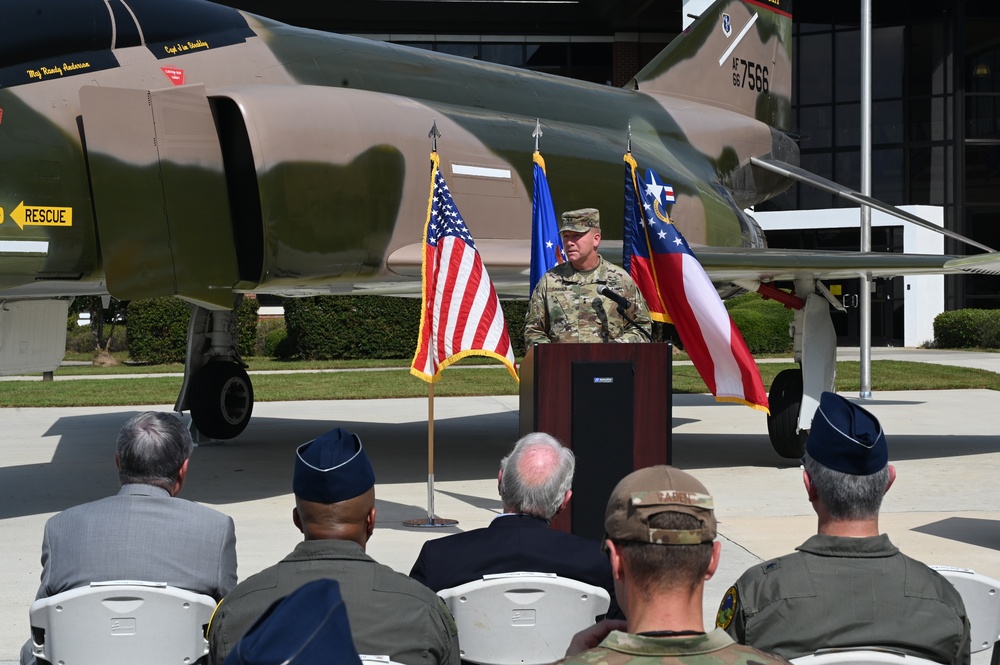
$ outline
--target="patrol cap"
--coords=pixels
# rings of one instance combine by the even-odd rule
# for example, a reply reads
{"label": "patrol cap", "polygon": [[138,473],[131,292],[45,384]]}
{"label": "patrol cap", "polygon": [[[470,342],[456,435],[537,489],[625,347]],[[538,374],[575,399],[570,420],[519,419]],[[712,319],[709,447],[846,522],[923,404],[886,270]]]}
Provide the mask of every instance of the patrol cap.
{"label": "patrol cap", "polygon": [[222,665],[318,665],[322,663],[362,663],[353,642],[345,606],[337,580],[322,578],[305,584],[287,596],[274,602],[260,617],[237,643]]}
{"label": "patrol cap", "polygon": [[559,229],[559,234],[568,231],[580,233],[585,233],[593,229],[600,230],[599,210],[594,208],[583,208],[562,213]]}
{"label": "patrol cap", "polygon": [[298,498],[318,503],[331,504],[359,496],[373,487],[375,482],[374,471],[358,436],[341,428],[336,428],[297,448],[293,480],[293,492]]}
{"label": "patrol cap", "polygon": [[[658,465],[634,471],[621,480],[612,492],[606,511],[605,530],[608,538],[614,541],[640,542],[668,545],[688,545],[713,542],[717,534],[717,523],[714,515],[712,498],[703,484],[688,473],[667,465]],[[690,515],[700,520],[701,526],[698,530],[655,529],[649,526],[649,518],[665,512],[674,512]]]}
{"label": "patrol cap", "polygon": [[883,469],[888,463],[888,451],[886,439],[879,421],[868,411],[833,392],[824,392],[821,396],[820,405],[814,416],[805,448],[810,457],[827,468],[852,475],[870,475]]}

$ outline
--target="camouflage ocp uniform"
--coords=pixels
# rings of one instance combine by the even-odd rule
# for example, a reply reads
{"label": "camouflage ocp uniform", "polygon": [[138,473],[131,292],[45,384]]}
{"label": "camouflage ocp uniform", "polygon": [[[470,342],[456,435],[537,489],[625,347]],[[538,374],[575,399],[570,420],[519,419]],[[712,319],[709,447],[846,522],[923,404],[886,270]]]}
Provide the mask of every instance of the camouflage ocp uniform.
{"label": "camouflage ocp uniform", "polygon": [[732,665],[763,665],[788,663],[785,659],[759,651],[751,647],[736,644],[722,629],[717,629],[703,635],[658,637],[614,631],[597,647],[560,661],[560,665]]}
{"label": "camouflage ocp uniform", "polygon": [[590,271],[578,271],[568,262],[553,267],[540,279],[532,295],[525,322],[525,342],[528,347],[535,343],[557,343],[647,342],[647,338],[617,313],[617,305],[598,293],[598,288],[603,285],[626,298],[634,305],[625,313],[649,333],[651,324],[647,305],[631,278],[623,269],[602,258],[597,267]]}

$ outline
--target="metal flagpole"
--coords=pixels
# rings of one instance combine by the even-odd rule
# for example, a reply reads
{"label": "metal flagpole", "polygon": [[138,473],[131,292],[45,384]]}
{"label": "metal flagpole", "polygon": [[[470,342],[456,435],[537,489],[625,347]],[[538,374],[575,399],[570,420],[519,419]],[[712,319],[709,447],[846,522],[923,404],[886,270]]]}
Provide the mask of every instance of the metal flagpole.
{"label": "metal flagpole", "polygon": [[[403,521],[404,526],[415,527],[431,527],[452,526],[458,524],[458,520],[439,518],[435,518],[434,498],[434,383],[430,382],[428,386],[428,469],[427,492],[427,519],[414,519]],[[432,142],[432,151],[437,153],[437,138],[441,136],[435,121],[428,135]]]}
{"label": "metal flagpole", "polygon": [[[872,97],[871,82],[871,0],[862,0],[861,37],[861,193],[868,197],[871,193],[871,101]],[[860,358],[860,386],[859,399],[871,399],[871,294],[872,278],[868,273],[861,275],[859,292]],[[860,226],[860,252],[871,252],[871,207],[862,204]]]}

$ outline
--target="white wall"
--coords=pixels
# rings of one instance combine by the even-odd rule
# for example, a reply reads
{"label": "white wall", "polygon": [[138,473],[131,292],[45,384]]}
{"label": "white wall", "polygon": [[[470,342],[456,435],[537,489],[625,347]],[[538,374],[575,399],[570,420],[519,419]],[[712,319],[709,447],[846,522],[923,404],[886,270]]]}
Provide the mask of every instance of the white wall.
{"label": "white wall", "polygon": [[[944,310],[944,277],[940,275],[927,276],[904,276],[904,346],[916,347],[933,339],[933,319]],[[855,227],[860,226],[860,210],[856,208],[845,208],[802,211],[764,212],[751,213],[765,231],[772,230],[815,229]],[[873,209],[872,214],[872,226],[903,226],[903,247],[905,253],[941,255],[944,251],[944,236]],[[943,208],[936,206],[899,206],[905,210],[943,229]]]}

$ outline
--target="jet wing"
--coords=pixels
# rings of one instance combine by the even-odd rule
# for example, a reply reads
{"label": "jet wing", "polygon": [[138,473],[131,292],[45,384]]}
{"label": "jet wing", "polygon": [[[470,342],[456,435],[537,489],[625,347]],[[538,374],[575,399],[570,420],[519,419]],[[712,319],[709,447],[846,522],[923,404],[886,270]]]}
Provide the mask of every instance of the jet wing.
{"label": "jet wing", "polygon": [[956,274],[969,273],[996,275],[1000,274],[1000,252],[991,252],[971,256],[937,255],[785,249],[701,247],[691,246],[693,251],[713,282],[745,280],[773,281],[792,280],[797,278],[842,279],[868,275],[872,277],[890,277],[906,275]]}

